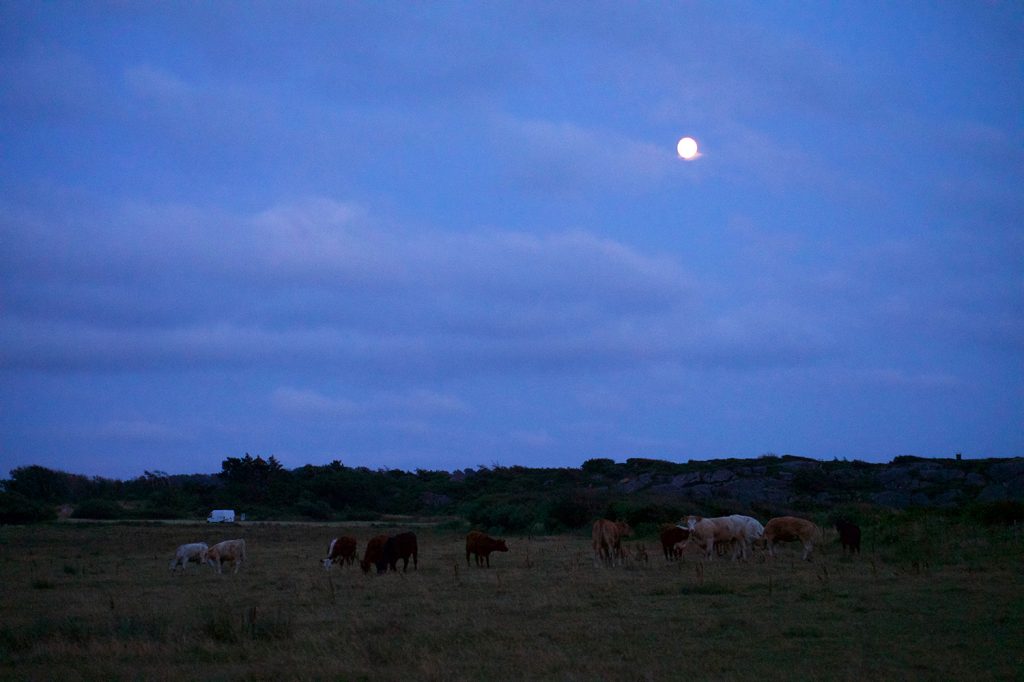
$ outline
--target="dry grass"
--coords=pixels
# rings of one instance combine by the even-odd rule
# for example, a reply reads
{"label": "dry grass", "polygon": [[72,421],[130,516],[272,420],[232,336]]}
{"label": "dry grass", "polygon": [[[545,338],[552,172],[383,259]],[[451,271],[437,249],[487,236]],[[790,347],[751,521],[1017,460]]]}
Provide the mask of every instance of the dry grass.
{"label": "dry grass", "polygon": [[[586,537],[509,538],[510,552],[493,554],[491,570],[466,567],[462,535],[419,529],[421,553],[418,572],[367,577],[351,566],[324,572],[318,564],[332,535],[348,532],[363,543],[380,529],[290,525],[246,525],[229,529],[201,525],[60,525],[0,528],[0,677],[12,679],[614,679],[1019,679],[1024,669],[1024,545],[1018,532],[956,536],[941,557],[892,559],[879,552],[848,560],[833,549],[812,563],[799,562],[796,547],[774,562],[700,564],[694,557],[670,565],[652,552],[649,563],[610,569],[593,567]],[[251,560],[238,574],[216,575],[209,567],[172,577],[167,570],[175,546],[188,541],[213,541],[244,536]]]}

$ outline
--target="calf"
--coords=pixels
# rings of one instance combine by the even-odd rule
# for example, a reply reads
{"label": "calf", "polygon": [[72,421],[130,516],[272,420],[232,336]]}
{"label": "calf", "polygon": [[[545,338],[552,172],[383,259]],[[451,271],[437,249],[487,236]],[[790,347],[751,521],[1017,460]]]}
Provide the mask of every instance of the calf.
{"label": "calf", "polygon": [[348,536],[342,536],[332,540],[330,544],[327,557],[321,561],[324,569],[329,570],[335,562],[344,565],[345,563],[352,564],[355,560],[357,552],[357,543],[356,539]]}
{"label": "calf", "polygon": [[470,565],[470,554],[475,555],[475,562],[478,567],[483,567],[486,560],[486,566],[490,568],[489,559],[490,553],[494,551],[508,552],[509,550],[504,539],[495,539],[479,531],[472,531],[467,534],[466,541],[466,555],[467,565]]}
{"label": "calf", "polygon": [[207,562],[209,548],[206,543],[198,542],[200,543],[190,543],[181,545],[177,548],[175,557],[170,564],[170,569],[172,573],[180,566],[184,573],[188,563],[195,562],[199,566]]}
{"label": "calf", "polygon": [[222,567],[225,562],[234,562],[234,573],[237,573],[241,565],[246,558],[246,547],[244,539],[235,539],[221,542],[209,548],[207,555],[207,562],[216,567],[218,573],[222,573]]}
{"label": "calf", "polygon": [[861,530],[856,524],[841,518],[835,522],[835,527],[839,534],[842,547],[844,552],[848,550],[851,554],[856,553],[860,554]]}
{"label": "calf", "polygon": [[804,550],[802,558],[809,561],[815,543],[821,540],[821,531],[812,521],[796,517],[785,516],[770,519],[764,529],[764,538],[769,554],[773,557],[775,556],[774,545],[779,542],[786,542],[801,541]]}
{"label": "calf", "polygon": [[377,566],[382,558],[384,546],[389,538],[389,535],[379,535],[369,540],[364,552],[364,556],[360,563],[361,568],[364,573],[369,573],[371,566]]}
{"label": "calf", "polygon": [[388,538],[383,545],[380,557],[376,563],[378,575],[387,571],[385,570],[397,571],[397,562],[399,558],[403,560],[403,572],[407,572],[410,555],[413,559],[414,569],[418,569],[418,546],[416,534],[410,532],[405,532]]}

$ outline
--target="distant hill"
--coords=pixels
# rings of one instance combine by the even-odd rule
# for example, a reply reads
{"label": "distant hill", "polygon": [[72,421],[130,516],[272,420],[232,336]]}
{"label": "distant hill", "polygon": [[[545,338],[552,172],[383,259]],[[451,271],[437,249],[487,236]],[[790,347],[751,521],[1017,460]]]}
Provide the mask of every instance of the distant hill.
{"label": "distant hill", "polygon": [[586,460],[579,468],[480,467],[454,471],[372,469],[346,466],[339,462],[287,470],[273,458],[247,456],[225,458],[219,474],[167,475],[157,471],[126,481],[89,477],[32,466],[12,470],[10,479],[0,483],[0,523],[19,523],[56,518],[57,511],[81,518],[117,519],[205,518],[211,508],[234,508],[251,519],[376,520],[395,514],[452,518],[452,522],[511,532],[558,531],[583,527],[596,517],[623,518],[638,526],[672,521],[689,512],[705,515],[743,512],[765,517],[786,513],[825,516],[864,514],[869,510],[939,509],[949,512],[991,509],[1012,517],[1024,508],[1024,459],[933,459],[905,456],[880,464],[844,460],[822,461],[787,455],[680,463],[646,458]]}

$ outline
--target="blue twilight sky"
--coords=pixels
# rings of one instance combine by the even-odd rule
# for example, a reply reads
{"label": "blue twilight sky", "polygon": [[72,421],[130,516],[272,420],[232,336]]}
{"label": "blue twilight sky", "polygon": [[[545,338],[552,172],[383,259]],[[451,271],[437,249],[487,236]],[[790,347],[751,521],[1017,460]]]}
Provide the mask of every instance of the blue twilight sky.
{"label": "blue twilight sky", "polygon": [[[25,463],[125,479],[155,469],[176,473],[216,472],[227,456],[276,455],[288,468],[338,459],[352,466],[451,469],[479,465],[576,466],[590,457],[696,459],[781,453],[885,461],[897,455],[1024,456],[1024,5],[1018,2],[665,3],[487,2],[0,2],[0,476]],[[702,156],[683,162],[674,152],[683,134],[700,141]]]}

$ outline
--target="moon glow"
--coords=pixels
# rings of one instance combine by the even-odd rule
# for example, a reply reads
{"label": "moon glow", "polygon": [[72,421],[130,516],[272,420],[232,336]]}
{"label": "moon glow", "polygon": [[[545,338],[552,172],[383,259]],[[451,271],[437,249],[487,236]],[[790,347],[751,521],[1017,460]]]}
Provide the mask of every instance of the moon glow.
{"label": "moon glow", "polygon": [[697,157],[699,152],[696,140],[691,137],[682,137],[677,144],[677,152],[680,157],[685,160],[691,160]]}

